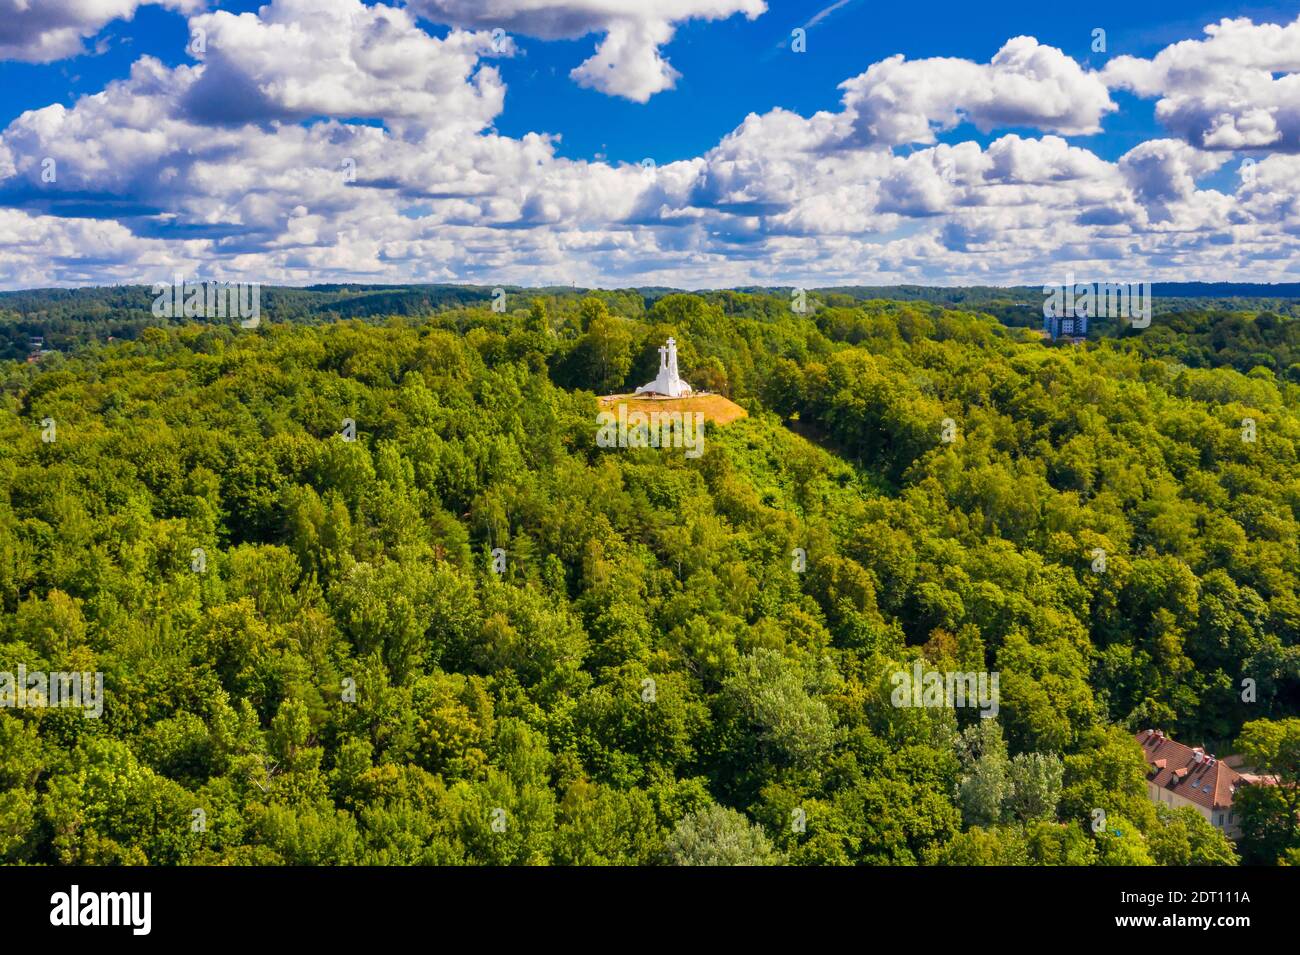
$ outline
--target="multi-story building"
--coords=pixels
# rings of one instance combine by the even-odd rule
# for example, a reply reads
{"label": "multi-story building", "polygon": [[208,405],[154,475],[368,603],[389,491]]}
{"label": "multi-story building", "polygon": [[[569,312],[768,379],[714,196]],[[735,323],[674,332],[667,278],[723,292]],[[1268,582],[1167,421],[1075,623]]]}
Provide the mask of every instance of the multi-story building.
{"label": "multi-story building", "polygon": [[1147,784],[1148,795],[1151,800],[1171,807],[1192,806],[1228,837],[1235,840],[1241,836],[1240,821],[1233,808],[1234,794],[1244,785],[1271,782],[1269,778],[1238,772],[1222,760],[1198,747],[1190,747],[1168,738],[1161,730],[1147,729],[1136,734],[1136,740],[1142,747],[1148,765]]}
{"label": "multi-story building", "polygon": [[1045,336],[1053,340],[1063,339],[1076,344],[1086,339],[1088,334],[1088,316],[1084,314],[1072,314],[1063,316],[1053,315],[1044,315],[1043,332]]}

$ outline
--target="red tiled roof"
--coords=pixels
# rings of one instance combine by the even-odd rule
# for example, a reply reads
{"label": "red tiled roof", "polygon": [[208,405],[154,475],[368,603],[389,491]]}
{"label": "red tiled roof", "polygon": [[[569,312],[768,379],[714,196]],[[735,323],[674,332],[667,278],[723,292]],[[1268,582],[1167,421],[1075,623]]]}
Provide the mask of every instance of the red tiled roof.
{"label": "red tiled roof", "polygon": [[1231,807],[1235,790],[1249,781],[1225,763],[1199,748],[1190,747],[1168,738],[1158,731],[1149,729],[1136,733],[1136,740],[1142,747],[1148,766],[1148,780],[1197,804],[1210,809],[1226,809]]}

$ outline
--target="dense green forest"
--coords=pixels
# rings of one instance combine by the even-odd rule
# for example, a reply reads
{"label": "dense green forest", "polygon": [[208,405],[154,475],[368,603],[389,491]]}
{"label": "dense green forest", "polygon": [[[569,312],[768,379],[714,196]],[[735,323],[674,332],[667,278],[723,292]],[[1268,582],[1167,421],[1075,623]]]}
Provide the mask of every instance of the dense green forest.
{"label": "dense green forest", "polygon": [[[99,720],[70,709],[0,709],[0,861],[36,864],[1215,864],[1300,862],[1294,787],[1281,785],[1242,803],[1244,839],[1235,847],[1192,810],[1156,810],[1133,731],[1152,726],[1296,782],[1300,771],[1300,332],[1284,310],[1190,308],[1159,316],[1150,328],[1071,348],[951,304],[820,295],[802,316],[779,294],[511,293],[507,310],[441,299],[407,310],[340,287],[331,311],[276,312],[255,331],[227,324],[160,324],[105,304],[89,331],[58,315],[67,347],[36,362],[4,361],[0,454],[0,670],[102,671],[106,696]],[[653,378],[659,344],[675,335],[684,378],[743,404],[751,417],[707,431],[705,453],[596,446],[596,397]],[[940,670],[999,674],[999,710],[894,706],[890,675],[918,664]]]}
{"label": "dense green forest", "polygon": [[[1152,288],[1155,314],[1161,315],[1174,351],[1186,350],[1179,359],[1196,368],[1229,364],[1246,373],[1258,364],[1300,381],[1300,333],[1293,319],[1300,318],[1300,285],[1264,286],[1246,284],[1156,283]],[[56,288],[0,292],[0,359],[25,359],[31,352],[32,337],[41,337],[46,348],[66,351],[87,343],[137,339],[145,328],[180,324],[185,320],[157,317],[151,314],[155,296],[149,285],[68,289]],[[370,321],[396,316],[420,318],[435,312],[491,305],[494,287],[454,285],[366,285],[322,284],[303,288],[270,286],[260,289],[260,308],[270,321],[320,325],[354,317]],[[870,301],[918,302],[979,311],[1010,327],[1040,328],[1043,321],[1043,288],[892,286],[833,288],[813,291],[817,304],[851,309]],[[602,297],[618,315],[638,318],[659,299],[681,291],[667,288],[637,288],[608,292],[562,287],[530,291],[507,285],[501,290],[516,299],[538,294],[561,309],[574,309],[585,296]],[[773,316],[789,311],[791,289],[741,289],[748,317]],[[1133,336],[1124,320],[1095,317],[1090,324],[1093,338]],[[736,291],[694,293],[733,314]]]}

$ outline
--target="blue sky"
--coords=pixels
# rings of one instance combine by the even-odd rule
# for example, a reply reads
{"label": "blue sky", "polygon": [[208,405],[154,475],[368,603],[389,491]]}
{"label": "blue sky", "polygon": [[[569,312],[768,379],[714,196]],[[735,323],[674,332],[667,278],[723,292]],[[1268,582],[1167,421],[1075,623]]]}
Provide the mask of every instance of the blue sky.
{"label": "blue sky", "polygon": [[[710,281],[707,270],[685,267],[693,256],[716,263],[716,281],[783,279],[836,251],[836,279],[854,275],[852,245],[862,253],[897,239],[932,235],[937,256],[960,251],[966,258],[925,265],[923,246],[898,246],[890,270],[873,272],[875,279],[955,281],[963,268],[972,279],[1010,281],[1060,261],[1106,261],[1142,248],[1145,267],[1167,279],[1181,262],[1206,275],[1224,268],[1223,248],[1269,237],[1255,257],[1230,261],[1243,279],[1291,278],[1294,205],[1285,192],[1252,201],[1251,212],[1275,217],[1249,235],[1223,232],[1241,219],[1216,198],[1238,191],[1243,157],[1281,181],[1291,170],[1292,64],[1284,58],[1229,64],[1209,44],[1190,52],[1207,93],[1173,88],[1185,75],[1152,75],[1159,53],[1179,41],[1203,42],[1206,24],[1237,17],[1239,39],[1220,44],[1238,59],[1269,43],[1247,31],[1298,23],[1294,3],[1044,4],[1040,2],[879,4],[870,0],[776,0],[751,17],[762,0],[697,0],[698,14],[656,21],[656,0],[638,0],[631,33],[642,57],[666,58],[675,77],[650,81],[623,63],[601,63],[631,86],[584,80],[573,72],[604,43],[616,0],[555,0],[553,23],[510,12],[511,0],[498,0],[514,55],[477,49],[454,90],[445,76],[422,77],[414,67],[387,89],[384,69],[356,79],[398,114],[357,115],[365,106],[337,105],[337,91],[307,95],[321,110],[264,107],[247,128],[214,127],[211,135],[243,142],[259,159],[232,157],[243,179],[293,123],[323,141],[330,124],[369,125],[395,140],[376,157],[420,144],[398,170],[363,178],[416,232],[370,222],[338,197],[318,195],[313,209],[267,179],[244,184],[251,192],[278,193],[275,211],[209,188],[214,156],[159,167],[184,193],[174,203],[108,162],[91,174],[69,137],[96,135],[90,154],[109,153],[126,137],[148,140],[148,129],[114,130],[121,117],[83,99],[127,78],[144,57],[156,59],[178,86],[193,82],[192,68],[269,89],[317,80],[309,57],[288,66],[230,46],[196,58],[185,49],[194,23],[237,36],[230,13],[258,14],[263,4],[238,0],[131,0],[141,4],[130,19],[89,20],[82,30],[82,50],[33,63],[0,27],[0,131],[0,145],[68,153],[61,182],[39,183],[39,156],[17,152],[8,178],[0,152],[0,205],[63,221],[119,221],[134,240],[179,233],[199,221],[214,234],[247,225],[256,238],[207,249],[136,250],[140,270],[201,257],[211,268],[234,267],[233,254],[262,254],[280,280],[478,277],[485,262],[401,265],[402,244],[432,251],[450,229],[480,229],[492,270],[530,277],[566,270],[595,285],[681,274],[683,281]],[[1045,118],[1022,102],[965,104],[961,87],[930,96],[928,69],[899,72],[904,97],[923,100],[920,130],[882,142],[839,85],[898,53],[910,62],[942,57],[985,68],[1009,40],[1020,35],[1052,51],[1042,98],[1097,95],[1103,74],[1107,106],[1063,107]],[[1005,224],[964,212],[1005,202],[991,169],[1041,164],[1051,152],[1051,182],[1079,178],[1079,200],[1108,205],[1086,214],[1091,236],[1040,251],[1020,267],[1007,255],[975,256],[996,228],[1026,228],[1026,216],[1004,215]],[[383,30],[458,44],[489,27],[470,0],[434,0],[361,10],[361,0],[320,0],[359,38],[375,35],[373,12],[395,10],[407,26]],[[730,156],[717,156],[719,144],[750,116],[779,118],[785,109],[808,125],[782,134],[813,137],[805,165],[769,158],[787,147],[747,135]],[[451,90],[445,114],[483,156],[463,163],[460,156],[418,181],[418,155],[443,155],[432,89]],[[916,153],[949,165],[941,146],[978,149],[964,160],[947,207],[904,159]],[[552,137],[539,164],[556,173],[527,183],[497,167],[506,146],[528,156],[536,134]],[[48,282],[124,277],[113,268],[80,267],[66,235]],[[273,21],[307,35],[319,27],[289,0],[263,9],[257,29],[270,35]],[[373,240],[364,260],[329,254],[324,233],[337,226]],[[658,166],[663,198],[643,184],[610,181],[611,170],[648,158]],[[1243,66],[1261,77],[1262,103],[1239,102],[1230,77]],[[484,101],[460,115],[477,77],[501,85],[500,108]],[[764,250],[788,251],[797,236],[809,249],[784,267],[762,267]],[[862,201],[861,213],[832,228],[806,218]],[[39,265],[8,268],[0,232],[0,285],[28,281]],[[836,198],[835,176],[861,174],[871,194]],[[1244,130],[1221,136],[1211,127],[1227,101]],[[62,104],[63,137],[46,143],[49,109]],[[589,222],[601,203],[626,206],[612,222]],[[1157,102],[1179,104],[1176,129],[1156,117]],[[120,94],[158,107],[137,77]],[[812,118],[821,110],[843,124],[830,139]],[[176,120],[193,124],[191,101],[176,92]],[[794,27],[807,27],[807,53],[788,48]],[[1039,202],[1036,184],[1018,181],[1021,204]],[[161,221],[114,215],[114,210],[155,211]],[[1254,131],[1261,110],[1272,113],[1275,130]],[[418,92],[426,115],[414,120],[406,104]],[[114,261],[113,249],[95,248],[80,258]],[[1106,30],[1106,52],[1091,50],[1095,28]],[[944,121],[984,109],[989,122]],[[479,182],[472,196],[454,196],[456,182]],[[18,19],[14,32],[52,29]],[[863,80],[868,101],[886,84]],[[643,39],[660,28],[672,36],[666,43]],[[771,182],[785,175],[791,185],[776,196]],[[306,241],[296,253],[285,247],[295,233]],[[1084,153],[1060,153],[1054,137]],[[1105,73],[1122,56],[1133,65]]]}
{"label": "blue sky", "polygon": [[[1009,37],[1026,32],[1082,61],[1104,62],[1090,51],[1092,29],[1106,28],[1109,48],[1147,57],[1171,42],[1198,34],[1203,24],[1254,12],[1263,20],[1294,16],[1295,4],[1244,6],[1224,2],[1142,3],[1107,1],[1083,4],[1018,1],[976,5],[969,2],[880,3],[875,0],[851,0],[809,30],[810,54],[797,59],[787,53],[790,28],[804,25],[833,1],[772,3],[769,13],[751,22],[737,16],[721,23],[688,23],[665,51],[684,77],[677,87],[640,106],[573,86],[566,72],[591,51],[591,38],[566,43],[528,45],[528,56],[503,70],[514,94],[499,129],[514,136],[536,127],[564,134],[563,154],[588,159],[603,153],[613,159],[635,162],[649,156],[660,162],[699,156],[748,114],[780,106],[805,115],[837,106],[839,83],[891,54],[904,53],[911,58],[952,55],[986,62]],[[1138,103],[1134,112],[1089,141],[1098,153],[1113,159],[1156,131],[1151,103]]]}
{"label": "blue sky", "polygon": [[[1011,36],[1028,33],[1084,62],[1104,63],[1105,57],[1091,53],[1093,28],[1106,29],[1109,49],[1147,57],[1171,42],[1197,35],[1203,25],[1227,16],[1280,21],[1294,17],[1295,3],[1247,4],[1201,0],[1156,3],[1104,0],[1082,4],[1050,4],[1035,0],[1008,0],[975,6],[967,0],[932,0],[923,4],[884,4],[870,0],[781,0],[753,22],[737,16],[721,22],[685,22],[664,52],[683,76],[677,87],[641,105],[575,86],[566,74],[594,48],[595,37],[548,42],[520,39],[526,54],[502,65],[511,96],[496,128],[513,137],[539,128],[562,135],[561,154],[574,158],[664,162],[692,157],[706,151],[747,114],[779,106],[805,114],[836,106],[838,84],[876,61],[901,51],[911,58],[939,56],[987,60]],[[191,61],[184,49],[189,37],[184,16],[158,7],[142,7],[131,21],[113,21],[87,42],[89,54],[53,64],[0,63],[0,123],[7,123],[23,111],[59,102],[68,104],[126,75],[133,60],[146,53],[174,66]],[[1098,136],[1085,138],[1097,153],[1112,159],[1157,131],[1150,103],[1134,102],[1133,109]],[[833,11],[808,30],[812,55],[796,59],[788,54],[789,33],[827,9]],[[257,12],[262,0],[222,0],[211,7],[235,13]],[[424,21],[431,34],[446,35],[447,26]]]}

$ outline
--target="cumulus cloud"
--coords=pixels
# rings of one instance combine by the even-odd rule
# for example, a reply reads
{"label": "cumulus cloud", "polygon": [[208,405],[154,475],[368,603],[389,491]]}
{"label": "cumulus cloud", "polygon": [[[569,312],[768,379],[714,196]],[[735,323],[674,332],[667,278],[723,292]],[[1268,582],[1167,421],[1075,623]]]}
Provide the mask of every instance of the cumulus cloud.
{"label": "cumulus cloud", "polygon": [[478,65],[480,58],[498,49],[490,34],[454,31],[442,41],[417,28],[406,10],[380,5],[371,7],[354,0],[278,0],[255,14],[212,13],[192,18],[190,28],[205,31],[204,68],[184,98],[187,111],[199,122],[236,122],[301,119],[317,116],[381,119],[399,127],[436,125],[475,132],[489,124],[502,108],[505,88],[495,68]]}
{"label": "cumulus cloud", "polygon": [[1226,157],[1209,155],[1194,149],[1182,142],[1170,140],[1153,140],[1141,144],[1124,155],[1120,161],[1121,169],[1139,197],[1147,201],[1156,202],[1186,199],[1196,191],[1196,179],[1216,170],[1226,161]]}
{"label": "cumulus cloud", "polygon": [[533,0],[408,0],[409,7],[431,20],[464,28],[512,31],[542,39],[574,39],[594,33],[605,34],[594,55],[572,70],[570,76],[581,85],[643,103],[656,93],[673,88],[680,74],[662,57],[660,50],[673,38],[676,23],[694,19],[711,20],[724,19],[739,13],[752,20],[767,10],[764,0]]}
{"label": "cumulus cloud", "polygon": [[112,20],[132,18],[139,7],[155,3],[168,8],[188,13],[202,8],[205,0],[0,0],[0,60],[14,60],[36,63],[46,63],[84,53],[84,39],[97,33]]}
{"label": "cumulus cloud", "polygon": [[910,61],[898,54],[872,66],[866,72],[841,84],[846,108],[850,111],[856,143],[888,145],[935,142],[935,131],[949,130],[966,120],[984,133],[996,128],[1026,126],[1064,134],[1088,134],[1100,131],[1102,118],[1116,108],[1101,80],[1057,49],[1040,44],[1032,37],[1023,36],[1010,39],[986,65],[955,58],[934,58]]}
{"label": "cumulus cloud", "polygon": [[0,287],[14,288],[47,286],[55,276],[61,284],[78,285],[141,281],[140,261],[147,258],[157,263],[159,277],[196,260],[203,254],[203,242],[167,242],[138,237],[118,222],[92,219],[71,219],[31,214],[21,210],[0,208]]}
{"label": "cumulus cloud", "polygon": [[1246,18],[1224,19],[1205,28],[1206,39],[1181,41],[1163,49],[1152,60],[1120,55],[1107,65],[1101,76],[1111,88],[1128,90],[1142,97],[1158,97],[1156,116],[1167,129],[1199,148],[1218,151],[1260,149],[1300,152],[1300,17],[1290,24],[1256,24]]}
{"label": "cumulus cloud", "polygon": [[[293,284],[326,280],[679,285],[1039,282],[1068,268],[1105,279],[1122,262],[1127,274],[1146,277],[1295,279],[1300,223],[1299,156],[1275,155],[1246,167],[1229,193],[1202,185],[1229,158],[1172,138],[1142,143],[1113,163],[1063,137],[1093,128],[1112,107],[1096,76],[1026,37],[1010,41],[992,62],[886,60],[847,83],[841,107],[807,116],[779,108],[749,116],[703,155],[654,167],[563,158],[545,131],[505,137],[493,127],[508,94],[491,58],[510,52],[482,22],[435,39],[403,9],[351,0],[273,0],[255,14],[208,13],[192,18],[208,35],[206,54],[174,68],[146,55],[98,94],[24,113],[0,133],[0,286],[159,281],[173,273]],[[1016,127],[990,142],[935,143],[935,131],[965,122],[986,130]],[[586,21],[542,27],[530,29],[580,30]],[[46,159],[57,166],[57,178],[46,181]]]}

